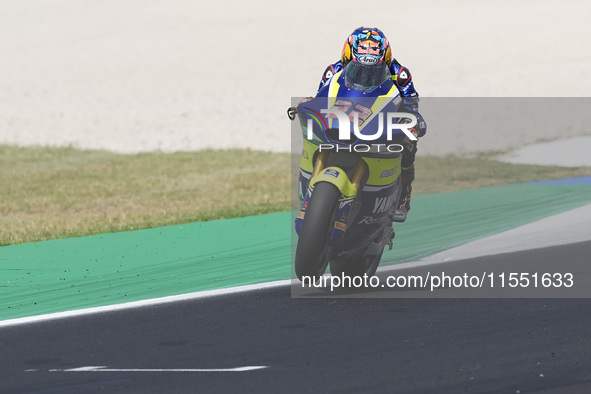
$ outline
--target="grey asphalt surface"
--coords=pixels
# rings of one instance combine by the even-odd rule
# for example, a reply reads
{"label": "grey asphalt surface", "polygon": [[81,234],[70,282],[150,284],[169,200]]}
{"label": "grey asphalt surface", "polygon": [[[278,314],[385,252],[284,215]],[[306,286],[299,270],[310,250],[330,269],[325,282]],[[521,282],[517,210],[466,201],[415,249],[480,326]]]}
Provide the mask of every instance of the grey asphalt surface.
{"label": "grey asphalt surface", "polygon": [[[589,393],[591,389],[591,299],[512,299],[324,298],[291,299],[289,286],[252,292],[10,327],[0,328],[0,393],[314,393]],[[562,262],[588,260],[591,241],[573,245],[467,260],[456,264],[472,265],[501,263],[538,264],[541,256],[562,256]],[[86,366],[106,366],[110,368],[233,368],[243,366],[269,366],[261,370],[238,372],[66,372],[49,370],[77,368]]]}

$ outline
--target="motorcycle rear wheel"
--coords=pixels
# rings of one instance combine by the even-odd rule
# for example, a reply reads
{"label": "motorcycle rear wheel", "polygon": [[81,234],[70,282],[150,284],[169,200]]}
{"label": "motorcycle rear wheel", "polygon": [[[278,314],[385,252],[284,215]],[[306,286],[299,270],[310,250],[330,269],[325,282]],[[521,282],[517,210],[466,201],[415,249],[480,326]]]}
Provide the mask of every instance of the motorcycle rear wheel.
{"label": "motorcycle rear wheel", "polygon": [[338,200],[340,196],[340,192],[338,188],[332,184],[325,182],[319,182],[315,186],[307,208],[300,232],[295,255],[295,269],[297,277],[302,281],[303,276],[310,277],[315,281],[323,275],[328,265],[330,250],[328,243],[333,226],[338,205]]}

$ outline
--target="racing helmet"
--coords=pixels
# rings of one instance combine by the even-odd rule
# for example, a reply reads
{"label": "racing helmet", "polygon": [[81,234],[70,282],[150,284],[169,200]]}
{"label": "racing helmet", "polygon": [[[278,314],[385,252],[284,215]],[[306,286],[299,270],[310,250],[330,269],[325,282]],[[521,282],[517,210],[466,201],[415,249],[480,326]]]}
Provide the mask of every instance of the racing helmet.
{"label": "racing helmet", "polygon": [[386,66],[390,66],[392,58],[391,53],[391,46],[384,34],[380,29],[376,28],[359,27],[352,32],[346,40],[342,51],[341,60],[343,67],[346,67],[348,63],[352,61],[366,65],[376,65],[385,62]]}

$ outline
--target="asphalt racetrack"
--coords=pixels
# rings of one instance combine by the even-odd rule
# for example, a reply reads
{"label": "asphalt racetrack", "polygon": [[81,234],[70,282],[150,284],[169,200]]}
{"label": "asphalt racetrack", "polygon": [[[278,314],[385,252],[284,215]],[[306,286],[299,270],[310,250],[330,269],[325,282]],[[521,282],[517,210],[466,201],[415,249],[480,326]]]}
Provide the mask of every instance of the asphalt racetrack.
{"label": "asphalt racetrack", "polygon": [[[586,393],[591,391],[591,299],[474,299],[442,298],[438,299],[396,298],[291,298],[289,285],[276,288],[135,309],[104,313],[0,328],[0,393],[197,393],[369,392],[408,393]],[[552,260],[561,255],[566,260],[588,261],[591,241],[502,255],[503,264],[538,264],[542,255]],[[491,256],[466,260],[467,265],[491,264]]]}

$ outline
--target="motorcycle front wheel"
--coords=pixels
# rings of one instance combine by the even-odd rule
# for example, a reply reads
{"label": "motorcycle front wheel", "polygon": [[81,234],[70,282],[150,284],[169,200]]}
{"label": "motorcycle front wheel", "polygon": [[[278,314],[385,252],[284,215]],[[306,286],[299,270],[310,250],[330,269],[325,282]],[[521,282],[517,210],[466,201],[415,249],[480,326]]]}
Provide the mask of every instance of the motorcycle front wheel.
{"label": "motorcycle front wheel", "polygon": [[374,256],[367,258],[360,256],[355,256],[344,261],[334,261],[330,262],[330,271],[332,276],[339,276],[337,277],[347,276],[352,278],[356,276],[362,277],[366,275],[369,277],[374,276],[378,268],[383,252],[383,248],[380,253]]}
{"label": "motorcycle front wheel", "polygon": [[299,235],[295,257],[295,272],[301,282],[303,277],[310,277],[315,281],[323,275],[328,265],[330,248],[328,243],[333,226],[338,205],[338,200],[340,196],[340,192],[337,187],[332,184],[325,182],[319,182],[315,186],[307,208]]}

